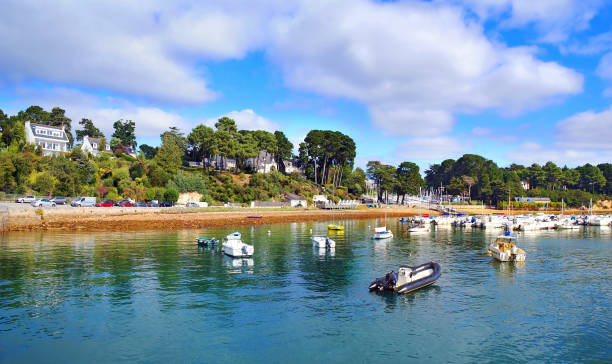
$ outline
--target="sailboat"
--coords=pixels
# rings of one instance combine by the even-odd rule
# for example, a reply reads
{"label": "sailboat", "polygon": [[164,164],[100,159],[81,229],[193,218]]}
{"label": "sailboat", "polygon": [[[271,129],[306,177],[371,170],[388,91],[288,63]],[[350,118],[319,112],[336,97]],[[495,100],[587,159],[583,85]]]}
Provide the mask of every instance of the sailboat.
{"label": "sailboat", "polygon": [[387,228],[385,224],[387,215],[387,211],[385,209],[385,216],[383,222],[384,226],[378,227],[375,228],[375,232],[371,236],[372,239],[388,239],[393,237],[393,233],[389,230],[387,230]]}

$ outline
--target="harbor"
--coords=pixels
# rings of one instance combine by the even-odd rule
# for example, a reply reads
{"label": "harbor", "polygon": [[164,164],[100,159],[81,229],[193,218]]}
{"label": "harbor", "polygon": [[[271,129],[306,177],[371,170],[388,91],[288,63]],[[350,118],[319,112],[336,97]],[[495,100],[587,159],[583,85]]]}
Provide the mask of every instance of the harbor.
{"label": "harbor", "polygon": [[[209,362],[288,361],[294,362],[335,361],[419,360],[426,357],[435,362],[469,362],[494,360],[498,362],[535,361],[608,361],[611,281],[612,229],[605,226],[583,226],[575,230],[516,231],[519,245],[527,253],[525,262],[499,262],[486,254],[487,247],[502,230],[433,225],[429,232],[412,236],[397,218],[337,219],[333,221],[284,223],[265,226],[234,226],[169,231],[91,232],[13,232],[0,235],[0,309],[3,313],[0,352],[3,361],[19,362],[43,361],[50,356],[59,361],[86,361],[93,356],[100,362],[199,361]],[[406,264],[415,266],[430,261],[438,262],[442,273],[435,283],[405,295],[369,292],[368,286],[375,277]],[[236,232],[255,249],[251,258],[233,259],[223,253],[218,243],[198,247],[196,237],[223,237]],[[334,240],[334,249],[313,248],[312,236],[329,236]],[[395,236],[391,239],[371,239],[375,227],[384,225]],[[344,231],[329,231],[329,223],[344,227]]]}

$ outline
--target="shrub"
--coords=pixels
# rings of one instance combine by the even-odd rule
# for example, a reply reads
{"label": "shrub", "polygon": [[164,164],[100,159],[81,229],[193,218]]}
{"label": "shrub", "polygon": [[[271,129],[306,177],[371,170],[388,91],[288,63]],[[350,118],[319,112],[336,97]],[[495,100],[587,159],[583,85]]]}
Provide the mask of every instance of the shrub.
{"label": "shrub", "polygon": [[173,202],[173,203],[177,201],[179,197],[179,194],[177,190],[173,188],[170,188],[166,190],[164,194],[164,198],[166,201]]}

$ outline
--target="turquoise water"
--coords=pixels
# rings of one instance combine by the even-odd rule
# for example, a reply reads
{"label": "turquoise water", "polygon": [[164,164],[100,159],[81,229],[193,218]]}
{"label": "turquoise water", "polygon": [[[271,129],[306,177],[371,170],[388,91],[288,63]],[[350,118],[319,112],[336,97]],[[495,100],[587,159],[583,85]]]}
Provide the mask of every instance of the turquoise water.
{"label": "turquoise water", "polygon": [[[310,234],[327,234],[326,223],[299,223],[229,229],[187,230],[173,232],[87,233],[13,233],[0,236],[0,360],[10,362],[402,362],[585,362],[609,362],[612,357],[611,311],[612,280],[612,229],[600,228],[566,232],[547,232],[520,236],[520,246],[528,253],[525,264],[496,263],[484,254],[486,243],[496,235],[479,231],[447,229],[416,237],[402,236],[401,224],[387,221],[396,236],[393,240],[374,242],[368,238],[377,220],[344,221],[345,234],[329,234],[338,242],[334,253],[321,253],[311,247]],[[442,276],[435,285],[405,296],[371,293],[366,289],[370,281],[403,263],[417,264],[432,260],[442,264]],[[255,244],[254,259],[234,261],[213,250],[196,247],[193,239],[198,236],[221,236],[239,230],[245,241]]]}

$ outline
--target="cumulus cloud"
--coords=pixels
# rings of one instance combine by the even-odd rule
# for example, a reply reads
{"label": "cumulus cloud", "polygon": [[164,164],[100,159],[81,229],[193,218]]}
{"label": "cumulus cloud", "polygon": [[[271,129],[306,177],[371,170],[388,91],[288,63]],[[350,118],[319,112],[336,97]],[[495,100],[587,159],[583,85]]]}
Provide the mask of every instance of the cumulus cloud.
{"label": "cumulus cloud", "polygon": [[533,163],[544,164],[549,161],[551,161],[561,166],[565,165],[573,167],[587,163],[596,164],[609,162],[612,158],[612,151],[583,150],[577,149],[567,148],[549,147],[537,142],[526,142],[521,144],[515,149],[506,154],[506,159],[518,163],[529,165]]}
{"label": "cumulus cloud", "polygon": [[473,11],[482,19],[500,19],[502,28],[517,28],[532,24],[540,34],[540,40],[547,42],[560,42],[566,40],[570,32],[588,29],[590,20],[595,16],[597,10],[603,3],[599,0],[540,0],[536,1],[528,0],[450,0],[444,1],[467,7]]}
{"label": "cumulus cloud", "polygon": [[580,41],[576,41],[567,46],[560,47],[564,53],[572,53],[584,55],[591,55],[596,54],[607,51],[612,49],[612,31],[611,31],[598,34],[589,38],[585,41],[581,39]]}
{"label": "cumulus cloud", "polygon": [[280,129],[279,125],[271,121],[256,113],[251,109],[247,109],[240,111],[232,111],[214,118],[210,118],[204,121],[204,124],[213,127],[220,117],[228,117],[234,120],[239,130],[265,130],[271,132],[273,132]]}
{"label": "cumulus cloud", "polygon": [[121,119],[135,121],[136,133],[139,138],[152,138],[157,139],[162,132],[173,126],[177,127],[184,131],[189,129],[189,122],[178,114],[155,107],[143,106],[137,106],[126,100],[108,97],[101,97],[69,88],[56,87],[49,89],[40,90],[28,88],[22,88],[17,91],[23,104],[18,107],[13,113],[30,105],[38,105],[48,110],[56,106],[66,109],[66,115],[72,119],[72,130],[80,129],[78,122],[83,118],[89,119],[109,137],[113,134],[113,122]]}
{"label": "cumulus cloud", "polygon": [[413,138],[406,142],[399,145],[394,152],[394,155],[398,158],[405,160],[416,160],[437,161],[449,158],[455,158],[459,155],[463,154],[470,146],[461,142],[455,138],[442,136],[440,137],[421,137]]}
{"label": "cumulus cloud", "polygon": [[560,145],[573,148],[582,149],[603,149],[612,150],[612,106],[608,109],[601,112],[597,112],[590,110],[573,115],[557,123],[557,136]]}
{"label": "cumulus cloud", "polygon": [[432,135],[442,133],[452,128],[453,122],[452,114],[459,112],[473,113],[488,109],[496,109],[508,114],[517,114],[540,106],[562,96],[578,93],[582,88],[582,76],[572,70],[553,62],[544,62],[537,59],[533,48],[507,46],[489,41],[478,24],[467,22],[459,8],[426,3],[377,3],[365,1],[334,1],[336,2],[311,4],[292,16],[278,22],[270,54],[281,67],[287,83],[292,87],[335,97],[346,97],[364,102],[368,107],[376,125],[394,135]]}

